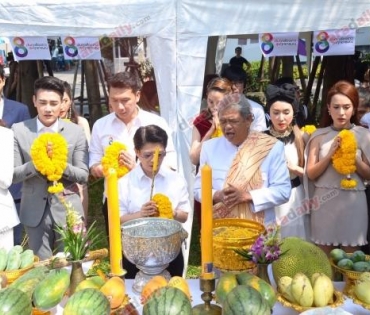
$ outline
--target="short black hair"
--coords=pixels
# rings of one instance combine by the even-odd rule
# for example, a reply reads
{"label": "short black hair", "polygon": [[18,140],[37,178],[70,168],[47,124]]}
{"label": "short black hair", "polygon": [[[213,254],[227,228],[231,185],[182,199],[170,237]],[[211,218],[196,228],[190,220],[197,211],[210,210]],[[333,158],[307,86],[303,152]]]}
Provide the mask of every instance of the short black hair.
{"label": "short black hair", "polygon": [[242,51],[242,47],[239,46],[235,48],[235,51],[238,50]]}
{"label": "short black hair", "polygon": [[132,72],[119,72],[114,75],[108,79],[108,88],[119,88],[130,89],[135,93],[141,90],[142,86],[142,84],[137,74]]}
{"label": "short black hair", "polygon": [[51,76],[47,76],[39,78],[35,81],[34,86],[34,95],[37,95],[38,90],[42,89],[45,90],[50,90],[55,92],[60,95],[61,99],[63,98],[65,88],[64,87],[63,81],[58,78]]}
{"label": "short black hair", "polygon": [[245,71],[240,67],[233,65],[231,65],[224,69],[222,76],[232,82],[241,82],[241,80],[244,84],[245,86],[247,79],[247,75]]}
{"label": "short black hair", "polygon": [[160,127],[156,125],[146,125],[148,126],[143,126],[138,128],[138,129],[135,133],[133,138],[134,146],[136,150],[141,150],[144,145],[148,143],[158,143],[162,144],[165,149],[167,146],[168,136],[165,130]]}

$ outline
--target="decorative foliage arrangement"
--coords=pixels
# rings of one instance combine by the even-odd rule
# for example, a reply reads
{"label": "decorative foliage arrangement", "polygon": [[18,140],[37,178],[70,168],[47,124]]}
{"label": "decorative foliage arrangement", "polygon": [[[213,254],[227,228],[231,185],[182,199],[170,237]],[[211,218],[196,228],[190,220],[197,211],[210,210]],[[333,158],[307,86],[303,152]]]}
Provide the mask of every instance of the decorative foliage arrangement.
{"label": "decorative foliage arrangement", "polygon": [[55,229],[61,236],[60,240],[64,242],[64,251],[67,257],[72,261],[78,261],[83,259],[86,255],[90,248],[96,246],[96,244],[100,238],[100,234],[95,226],[96,222],[93,222],[87,231],[81,216],[76,212],[71,203],[64,203],[66,210],[66,226],[59,226]]}
{"label": "decorative foliage arrangement", "polygon": [[57,133],[43,133],[35,139],[31,147],[30,155],[33,163],[37,171],[38,171],[43,175],[47,177],[47,179],[54,184],[48,188],[48,192],[53,194],[61,192],[64,190],[63,184],[57,181],[62,177],[64,171],[67,166],[68,154],[68,147],[66,139],[61,135]]}
{"label": "decorative foliage arrangement", "polygon": [[355,179],[351,179],[351,174],[356,171],[356,158],[357,144],[355,136],[353,132],[349,130],[343,129],[338,135],[341,139],[340,145],[332,157],[332,163],[333,167],[338,173],[346,176],[347,177],[341,180],[341,187],[345,189],[349,189],[357,187],[357,182]]}
{"label": "decorative foliage arrangement", "polygon": [[274,227],[268,228],[267,233],[259,236],[255,242],[251,247],[249,251],[247,250],[235,250],[236,254],[237,253],[246,259],[253,262],[257,264],[268,264],[278,259],[280,255],[282,255],[280,247],[280,228],[276,226]]}
{"label": "decorative foliage arrangement", "polygon": [[120,178],[125,175],[129,172],[129,170],[126,166],[122,165],[119,164],[119,155],[121,151],[123,151],[127,150],[127,147],[123,144],[117,141],[113,141],[112,144],[106,147],[104,155],[102,158],[101,162],[105,176],[109,175],[108,174],[109,169],[112,168],[116,170],[117,174],[117,178]]}

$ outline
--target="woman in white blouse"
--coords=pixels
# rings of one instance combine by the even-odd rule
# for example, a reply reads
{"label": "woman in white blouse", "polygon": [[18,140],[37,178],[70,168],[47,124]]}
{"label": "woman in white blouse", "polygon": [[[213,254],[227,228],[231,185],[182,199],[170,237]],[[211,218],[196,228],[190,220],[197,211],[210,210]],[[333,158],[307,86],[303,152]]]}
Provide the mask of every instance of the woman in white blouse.
{"label": "woman in white blouse", "polygon": [[2,147],[2,152],[0,155],[0,212],[1,216],[0,225],[0,248],[10,249],[14,246],[13,235],[13,227],[20,223],[13,200],[13,199],[8,189],[12,182],[14,166],[14,144],[13,131],[0,125],[0,136]]}
{"label": "woman in white blouse", "polygon": [[[120,215],[121,223],[134,219],[152,216],[158,216],[158,210],[156,204],[150,200],[150,195],[153,172],[153,161],[154,153],[157,147],[159,148],[158,170],[155,176],[155,181],[153,195],[159,193],[166,195],[170,199],[172,206],[174,219],[182,223],[186,221],[191,208],[185,179],[178,173],[166,167],[161,166],[166,153],[165,149],[167,145],[168,137],[166,131],[156,125],[148,125],[138,129],[133,138],[136,155],[140,163],[124,177],[119,180],[119,191]],[[167,269],[172,276],[182,276],[184,264],[181,250],[179,256],[171,263]],[[138,269],[128,261],[124,259],[123,266],[127,271],[126,278],[134,278]]]}

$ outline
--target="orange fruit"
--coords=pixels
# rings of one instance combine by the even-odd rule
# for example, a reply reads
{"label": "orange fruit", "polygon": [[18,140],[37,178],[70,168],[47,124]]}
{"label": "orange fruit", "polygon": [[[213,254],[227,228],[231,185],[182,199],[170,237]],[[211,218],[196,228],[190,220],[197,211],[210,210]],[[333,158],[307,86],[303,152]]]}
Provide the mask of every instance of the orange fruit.
{"label": "orange fruit", "polygon": [[112,309],[119,307],[122,303],[126,294],[125,282],[119,277],[111,277],[100,289],[100,290],[108,299],[110,303]]}
{"label": "orange fruit", "polygon": [[179,289],[191,300],[190,288],[187,282],[184,278],[177,276],[173,276],[168,283],[169,288],[170,287],[174,287]]}
{"label": "orange fruit", "polygon": [[167,286],[167,279],[162,276],[154,276],[153,278],[149,280],[149,281],[143,288],[141,294],[141,300],[142,304],[145,304],[153,293],[159,288]]}

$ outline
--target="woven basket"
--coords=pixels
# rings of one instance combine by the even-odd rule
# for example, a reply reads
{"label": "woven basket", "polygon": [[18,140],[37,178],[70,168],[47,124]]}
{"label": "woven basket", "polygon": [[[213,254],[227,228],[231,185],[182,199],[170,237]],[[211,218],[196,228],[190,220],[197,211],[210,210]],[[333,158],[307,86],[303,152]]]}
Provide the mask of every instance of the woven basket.
{"label": "woven basket", "polygon": [[7,283],[10,284],[13,282],[28,271],[32,269],[37,262],[39,262],[39,258],[38,256],[34,256],[34,264],[31,265],[25,268],[20,269],[16,270],[8,271],[4,271],[0,272],[0,274],[4,274],[7,278]]}
{"label": "woven basket", "polygon": [[[355,281],[358,280],[363,272],[356,271],[352,270],[348,270],[338,267],[330,257],[330,263],[335,270],[342,274],[343,274],[345,282],[345,286],[343,290],[343,293],[347,295],[353,288],[355,284]],[[366,254],[365,259],[366,261],[370,261],[370,256]],[[352,255],[348,254],[348,258]]]}
{"label": "woven basket", "polygon": [[[283,306],[288,308],[292,308],[298,312],[301,313],[308,310],[317,308],[315,307],[304,307],[297,304],[292,303],[284,298],[279,292],[277,298],[277,299]],[[344,299],[343,294],[339,291],[334,291],[333,303],[326,305],[333,308],[336,308],[340,306],[344,303]]]}
{"label": "woven basket", "polygon": [[353,300],[353,303],[357,304],[368,310],[370,310],[370,304],[365,303],[358,299],[354,291],[354,286],[351,286],[349,290],[346,293],[347,296]]}
{"label": "woven basket", "polygon": [[[237,271],[254,269],[255,263],[246,260],[234,251],[236,249],[250,249],[260,234],[264,233],[265,229],[263,225],[257,222],[244,219],[230,218],[228,219],[215,219],[213,229],[213,244],[214,266],[222,271]],[[240,228],[246,231],[247,236],[235,237],[227,237],[228,231],[235,230],[235,228]],[[219,238],[215,237],[221,232],[226,237]]]}

